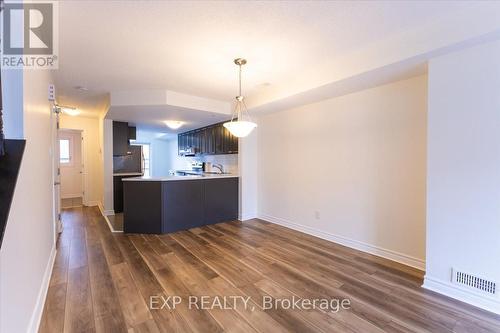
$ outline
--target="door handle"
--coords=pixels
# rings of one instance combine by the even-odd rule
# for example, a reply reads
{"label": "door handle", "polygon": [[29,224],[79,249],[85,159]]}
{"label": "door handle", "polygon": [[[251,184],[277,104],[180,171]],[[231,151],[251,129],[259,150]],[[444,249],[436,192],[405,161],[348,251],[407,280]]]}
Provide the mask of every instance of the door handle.
{"label": "door handle", "polygon": [[54,182],[54,186],[60,185],[62,183],[58,182]]}

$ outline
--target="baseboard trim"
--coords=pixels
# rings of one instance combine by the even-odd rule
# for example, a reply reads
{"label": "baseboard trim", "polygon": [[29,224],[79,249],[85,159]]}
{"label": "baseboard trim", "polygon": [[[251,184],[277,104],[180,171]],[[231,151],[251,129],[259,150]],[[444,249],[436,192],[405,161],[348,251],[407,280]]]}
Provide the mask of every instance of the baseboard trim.
{"label": "baseboard trim", "polygon": [[101,201],[100,203],[99,201],[98,206],[98,207],[102,215],[104,216],[104,208]]}
{"label": "baseboard trim", "polygon": [[239,215],[239,220],[241,221],[245,221],[253,219],[258,218],[258,215],[254,213],[246,213],[248,214],[243,214]]}
{"label": "baseboard trim", "polygon": [[[101,203],[99,201],[98,206],[100,211],[102,216],[103,216],[109,228],[112,233],[123,233],[123,231],[118,230],[118,231],[113,228],[107,216],[111,215],[115,215],[114,212],[114,210],[105,211]],[[113,213],[110,213],[111,212]]]}
{"label": "baseboard trim", "polygon": [[109,228],[112,233],[123,233],[123,231],[119,230],[115,230],[109,220],[107,216],[105,215],[103,215],[104,218],[107,223]]}
{"label": "baseboard trim", "polygon": [[61,209],[65,209],[78,208],[85,206],[83,205],[77,205],[75,206],[61,206]]}
{"label": "baseboard trim", "polygon": [[47,295],[51,277],[55,261],[57,251],[55,243],[51,250],[50,256],[47,264],[42,282],[37,299],[37,300],[28,328],[27,333],[34,333],[38,332],[41,321],[43,311],[45,302]]}
{"label": "baseboard trim", "polygon": [[260,214],[260,218],[269,222],[284,226],[298,231],[324,239],[348,247],[375,255],[413,267],[423,271],[425,270],[425,261],[421,259],[373,245],[345,237],[333,234],[310,227],[299,224],[283,219],[264,214]]}
{"label": "baseboard trim", "polygon": [[98,202],[97,205],[101,213],[104,217],[107,216],[111,215],[115,215],[115,214],[114,210],[105,210],[101,202]]}
{"label": "baseboard trim", "polygon": [[482,309],[496,314],[500,314],[500,300],[496,300],[480,295],[454,284],[449,281],[445,281],[426,275],[425,275],[422,287],[435,292],[469,304]]}
{"label": "baseboard trim", "polygon": [[83,200],[83,195],[81,194],[70,194],[66,195],[62,195],[61,198],[62,199],[71,199],[82,198],[82,202]]}

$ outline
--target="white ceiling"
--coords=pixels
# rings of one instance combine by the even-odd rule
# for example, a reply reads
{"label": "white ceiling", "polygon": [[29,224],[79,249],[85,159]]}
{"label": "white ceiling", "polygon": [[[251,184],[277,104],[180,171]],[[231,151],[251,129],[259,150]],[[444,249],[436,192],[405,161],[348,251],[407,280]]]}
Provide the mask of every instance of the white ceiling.
{"label": "white ceiling", "polygon": [[[145,131],[170,134],[176,134],[197,128],[228,120],[231,115],[190,109],[165,105],[163,106],[113,106],[109,111],[106,117],[113,120],[129,122],[129,124],[137,126],[140,130]],[[185,124],[177,130],[173,130],[169,128],[164,124],[163,120],[182,120]]]}
{"label": "white ceiling", "polygon": [[[56,83],[61,101],[65,104],[73,104],[83,108],[100,110],[106,105],[108,93],[112,91],[142,89],[167,89],[193,95],[222,100],[230,100],[236,95],[237,81],[236,67],[231,61],[236,57],[245,56],[249,61],[243,72],[244,95],[255,94],[285,84],[289,80],[299,77],[312,68],[320,69],[333,58],[338,59],[376,42],[435,21],[453,12],[475,6],[475,2],[427,1],[369,1],[365,2],[329,1],[215,1],[61,1],[59,25],[59,68],[56,72]],[[90,90],[86,93],[73,88],[82,85]]]}

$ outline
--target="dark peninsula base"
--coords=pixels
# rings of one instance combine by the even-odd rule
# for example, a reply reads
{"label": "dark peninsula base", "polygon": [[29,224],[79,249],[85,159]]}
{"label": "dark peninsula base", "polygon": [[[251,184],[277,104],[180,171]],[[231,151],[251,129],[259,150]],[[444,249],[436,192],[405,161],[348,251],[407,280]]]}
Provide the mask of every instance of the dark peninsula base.
{"label": "dark peninsula base", "polygon": [[168,233],[221,222],[235,220],[238,216],[238,209],[239,177],[183,179],[176,180],[169,178],[157,180],[145,179],[132,179],[124,180],[124,233],[151,233],[155,234]]}

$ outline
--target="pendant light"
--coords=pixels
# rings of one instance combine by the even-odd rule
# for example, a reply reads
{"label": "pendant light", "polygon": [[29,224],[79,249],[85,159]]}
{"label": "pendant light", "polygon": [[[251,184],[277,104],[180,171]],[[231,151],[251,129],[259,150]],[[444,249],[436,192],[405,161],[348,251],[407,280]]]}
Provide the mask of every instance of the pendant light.
{"label": "pendant light", "polygon": [[224,123],[223,126],[229,130],[229,132],[235,136],[240,138],[248,136],[257,125],[256,123],[252,122],[248,111],[245,104],[244,99],[241,92],[241,80],[242,66],[248,62],[242,58],[238,58],[233,61],[239,68],[239,94],[236,98],[236,103],[234,111],[232,115],[231,121]]}

